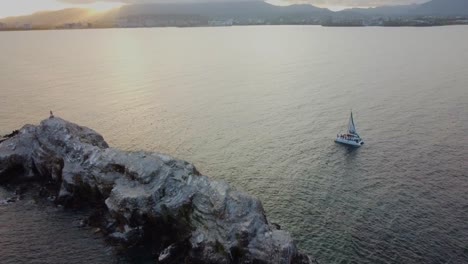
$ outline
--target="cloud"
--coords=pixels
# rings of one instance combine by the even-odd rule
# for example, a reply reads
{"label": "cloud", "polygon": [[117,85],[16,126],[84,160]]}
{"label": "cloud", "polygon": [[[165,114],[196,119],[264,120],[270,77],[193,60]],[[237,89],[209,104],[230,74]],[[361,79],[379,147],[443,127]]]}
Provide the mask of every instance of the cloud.
{"label": "cloud", "polygon": [[[275,0],[269,2],[280,2],[292,4],[310,4],[322,7],[333,6],[360,7],[370,7],[388,5],[420,4],[421,3],[427,2],[430,0]],[[82,4],[100,2],[117,2],[130,4],[147,3],[172,3],[179,2],[177,3],[190,2],[231,2],[237,0],[58,0],[61,2],[73,4]],[[249,0],[252,1],[259,1],[257,0]]]}

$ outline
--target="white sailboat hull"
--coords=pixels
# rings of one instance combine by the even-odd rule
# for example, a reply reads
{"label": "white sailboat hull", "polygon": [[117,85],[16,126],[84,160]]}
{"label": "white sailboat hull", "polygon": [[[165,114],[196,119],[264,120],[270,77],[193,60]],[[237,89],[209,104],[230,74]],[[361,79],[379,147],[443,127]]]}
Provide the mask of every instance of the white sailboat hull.
{"label": "white sailboat hull", "polygon": [[337,137],[335,140],[335,142],[352,146],[357,147],[359,147],[363,145],[365,143],[360,139],[348,139],[341,137]]}
{"label": "white sailboat hull", "polygon": [[353,114],[351,111],[351,113],[348,125],[348,130],[346,134],[338,134],[335,140],[335,142],[352,146],[357,147],[361,147],[364,143],[359,135],[356,130],[355,124],[354,123]]}

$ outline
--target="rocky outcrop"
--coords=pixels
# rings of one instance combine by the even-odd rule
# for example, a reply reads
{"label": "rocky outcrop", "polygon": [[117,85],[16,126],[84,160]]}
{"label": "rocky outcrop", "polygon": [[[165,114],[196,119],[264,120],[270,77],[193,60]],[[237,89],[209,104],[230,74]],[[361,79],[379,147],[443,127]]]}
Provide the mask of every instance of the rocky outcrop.
{"label": "rocky outcrop", "polygon": [[144,244],[150,245],[157,263],[310,263],[309,257],[299,252],[290,235],[269,222],[266,217],[261,202],[257,199],[234,189],[224,182],[211,180],[207,177],[200,174],[192,164],[162,154],[143,152],[125,152],[109,147],[101,135],[88,128],[76,125],[59,118],[51,118],[41,122],[38,126],[26,125],[18,132],[0,143],[0,184],[10,184],[28,182],[40,182],[58,204],[70,207],[86,206],[100,209],[89,220],[91,224],[98,227],[112,240],[127,247]]}

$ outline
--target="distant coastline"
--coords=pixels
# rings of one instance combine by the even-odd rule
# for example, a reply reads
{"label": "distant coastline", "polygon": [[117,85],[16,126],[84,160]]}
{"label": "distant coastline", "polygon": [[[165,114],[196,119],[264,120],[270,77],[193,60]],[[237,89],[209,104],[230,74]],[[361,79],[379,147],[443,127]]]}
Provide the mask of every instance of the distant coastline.
{"label": "distant coastline", "polygon": [[25,16],[0,18],[0,31],[26,30],[73,29],[119,28],[187,27],[215,27],[265,25],[318,25],[330,27],[364,27],[369,26],[392,27],[426,27],[456,25],[468,25],[468,0],[433,0],[423,4],[416,5],[382,6],[374,8],[353,8],[335,12],[328,9],[304,4],[299,4],[287,6],[275,6],[262,1],[242,1],[237,1],[193,3],[168,3],[136,4],[126,5],[119,8],[103,12],[96,12],[90,9],[78,8],[72,8],[54,11],[44,11]]}
{"label": "distant coastline", "polygon": [[468,21],[463,22],[443,23],[428,23],[417,21],[410,21],[406,22],[389,22],[388,24],[378,25],[374,25],[362,24],[351,22],[338,22],[318,24],[244,24],[222,25],[188,25],[184,26],[180,25],[171,25],[149,26],[132,26],[126,27],[112,26],[90,27],[74,27],[70,28],[58,27],[46,27],[18,28],[14,27],[8,28],[1,28],[0,32],[32,31],[65,30],[73,30],[96,29],[114,29],[137,28],[197,28],[214,27],[257,26],[311,26],[334,27],[347,27],[351,28],[360,27],[429,27],[455,26],[464,25],[468,25]]}

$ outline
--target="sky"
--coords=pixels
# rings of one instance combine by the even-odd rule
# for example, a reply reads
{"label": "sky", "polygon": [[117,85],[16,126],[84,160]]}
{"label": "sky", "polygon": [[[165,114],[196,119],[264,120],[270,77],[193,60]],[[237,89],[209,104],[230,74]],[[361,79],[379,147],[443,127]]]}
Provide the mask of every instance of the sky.
{"label": "sky", "polygon": [[[52,10],[56,10],[73,7],[81,7],[90,8],[99,11],[107,10],[121,6],[125,4],[152,2],[160,3],[161,2],[209,2],[236,1],[234,0],[171,0],[173,1],[165,0],[0,0],[0,18],[11,16],[25,15],[40,11]],[[332,10],[339,10],[352,7],[372,7],[386,5],[396,5],[420,3],[426,2],[430,0],[269,0],[268,2],[281,5],[296,3],[308,3],[316,6],[328,8]]]}

